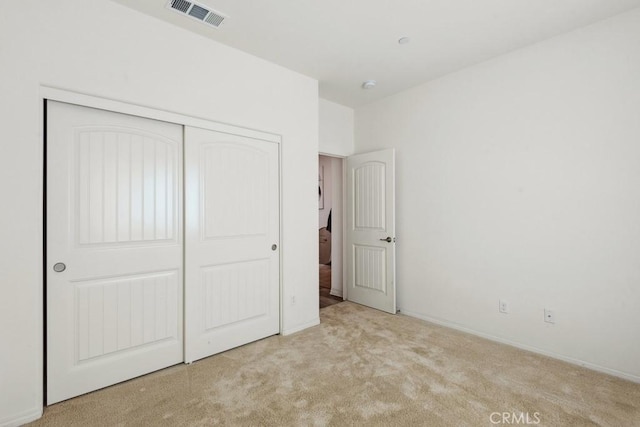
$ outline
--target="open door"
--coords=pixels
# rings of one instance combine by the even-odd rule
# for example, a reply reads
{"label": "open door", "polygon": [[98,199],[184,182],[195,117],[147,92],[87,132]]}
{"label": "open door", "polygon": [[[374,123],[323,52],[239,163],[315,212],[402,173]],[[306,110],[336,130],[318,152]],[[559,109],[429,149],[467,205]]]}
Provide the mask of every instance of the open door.
{"label": "open door", "polygon": [[350,156],[347,160],[347,272],[348,300],[391,313],[396,313],[395,270],[395,153],[393,149]]}

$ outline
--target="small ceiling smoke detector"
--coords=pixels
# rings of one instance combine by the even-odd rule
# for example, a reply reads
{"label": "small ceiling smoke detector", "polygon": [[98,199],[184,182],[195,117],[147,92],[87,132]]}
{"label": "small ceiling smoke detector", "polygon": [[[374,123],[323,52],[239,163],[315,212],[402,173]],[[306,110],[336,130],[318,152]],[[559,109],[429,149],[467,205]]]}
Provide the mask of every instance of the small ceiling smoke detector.
{"label": "small ceiling smoke detector", "polygon": [[196,2],[185,0],[169,0],[166,7],[169,9],[211,26],[218,29],[227,18],[225,15],[211,9],[207,6],[195,3]]}
{"label": "small ceiling smoke detector", "polygon": [[401,45],[406,44],[410,42],[410,38],[405,36],[399,39],[398,42]]}
{"label": "small ceiling smoke detector", "polygon": [[377,83],[375,80],[367,80],[363,82],[362,87],[364,89],[371,89],[375,87]]}

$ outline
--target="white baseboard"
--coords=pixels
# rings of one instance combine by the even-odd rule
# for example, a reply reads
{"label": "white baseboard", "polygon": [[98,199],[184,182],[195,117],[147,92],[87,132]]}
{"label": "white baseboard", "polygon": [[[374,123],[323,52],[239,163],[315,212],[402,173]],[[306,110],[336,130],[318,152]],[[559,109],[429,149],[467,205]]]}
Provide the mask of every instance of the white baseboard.
{"label": "white baseboard", "polygon": [[330,295],[342,298],[343,297],[343,293],[342,289],[336,289],[332,288],[330,291]]}
{"label": "white baseboard", "polygon": [[400,313],[442,326],[461,331],[493,341],[539,354],[593,370],[637,383],[640,383],[640,376],[623,372],[560,354],[524,344],[497,336],[481,332],[452,322],[415,312],[400,309]]}
{"label": "white baseboard", "polygon": [[43,407],[38,407],[40,408],[30,410],[4,419],[0,420],[0,427],[17,427],[36,420],[42,417],[43,411]]}
{"label": "white baseboard", "polygon": [[298,325],[292,328],[283,330],[281,334],[281,335],[285,336],[293,334],[297,332],[299,332],[310,327],[316,326],[320,324],[320,319],[318,316],[318,318],[300,325]]}

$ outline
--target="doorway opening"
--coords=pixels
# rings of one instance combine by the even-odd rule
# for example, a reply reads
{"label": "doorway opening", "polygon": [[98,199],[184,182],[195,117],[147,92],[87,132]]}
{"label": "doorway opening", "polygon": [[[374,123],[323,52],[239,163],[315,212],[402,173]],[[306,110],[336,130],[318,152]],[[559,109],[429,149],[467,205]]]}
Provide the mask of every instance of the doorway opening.
{"label": "doorway opening", "polygon": [[343,159],[335,157],[320,155],[318,165],[318,192],[319,220],[318,224],[319,258],[319,309],[339,303],[343,301],[343,183]]}

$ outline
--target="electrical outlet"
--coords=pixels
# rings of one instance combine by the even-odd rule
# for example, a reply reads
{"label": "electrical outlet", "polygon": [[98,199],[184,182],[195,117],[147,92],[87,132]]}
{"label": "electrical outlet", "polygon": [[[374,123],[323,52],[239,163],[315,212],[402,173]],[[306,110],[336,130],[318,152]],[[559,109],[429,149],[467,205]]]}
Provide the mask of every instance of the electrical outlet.
{"label": "electrical outlet", "polygon": [[544,309],[544,320],[545,322],[554,324],[555,322],[555,312],[552,310],[548,309]]}
{"label": "electrical outlet", "polygon": [[509,312],[509,305],[507,301],[505,300],[499,300],[499,312],[501,313],[508,314]]}
{"label": "electrical outlet", "polygon": [[293,296],[291,298],[291,303],[292,305],[296,303],[296,298],[297,297]]}

